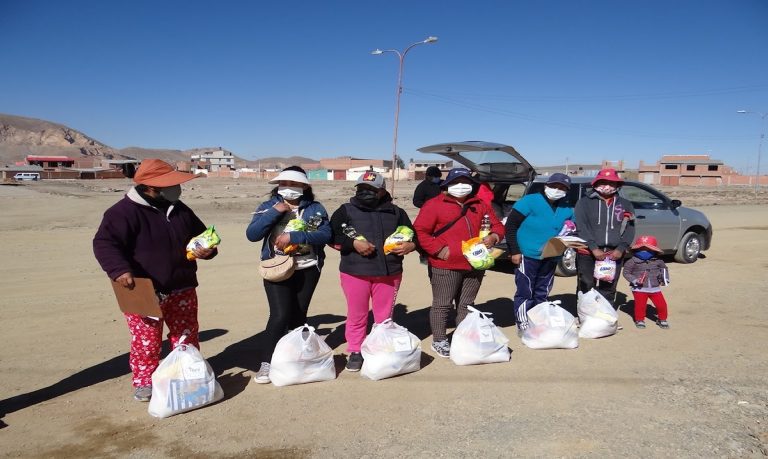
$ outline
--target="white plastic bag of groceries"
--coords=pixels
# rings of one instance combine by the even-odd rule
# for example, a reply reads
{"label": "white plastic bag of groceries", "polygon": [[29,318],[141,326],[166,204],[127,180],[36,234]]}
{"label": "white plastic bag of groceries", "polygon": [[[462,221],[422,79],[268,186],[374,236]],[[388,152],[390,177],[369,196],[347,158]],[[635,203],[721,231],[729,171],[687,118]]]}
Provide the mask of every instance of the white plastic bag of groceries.
{"label": "white plastic bag of groceries", "polygon": [[558,348],[569,349],[578,347],[578,333],[574,316],[560,306],[560,301],[543,302],[535,306],[528,311],[529,327],[522,332],[522,343],[531,349],[554,349]]}
{"label": "white plastic bag of groceries", "polygon": [[450,359],[457,365],[468,365],[505,362],[510,361],[510,352],[507,345],[509,340],[493,322],[489,313],[482,312],[468,305],[469,312],[454,332],[450,352]]}
{"label": "white plastic bag of groceries", "polygon": [[163,418],[195,409],[215,402],[223,398],[223,390],[216,380],[213,370],[195,346],[183,344],[188,335],[182,335],[176,347],[159,365],[152,375],[152,394],[148,408],[149,414],[155,417]]}
{"label": "white plastic bag of groceries", "polygon": [[389,318],[378,324],[374,324],[370,333],[362,343],[361,352],[364,360],[361,370],[361,375],[372,380],[378,380],[417,371],[421,368],[421,341],[404,327],[399,325]]}
{"label": "white plastic bag of groceries", "polygon": [[315,328],[306,324],[291,331],[279,340],[272,356],[269,376],[273,385],[281,386],[331,380],[336,379],[336,374],[332,351],[323,338],[315,333]]}
{"label": "white plastic bag of groceries", "polygon": [[618,328],[618,316],[617,312],[604,296],[594,289],[592,289],[587,293],[578,292],[578,296],[577,311],[581,322],[581,326],[578,333],[580,338],[600,338],[610,336],[616,333]]}

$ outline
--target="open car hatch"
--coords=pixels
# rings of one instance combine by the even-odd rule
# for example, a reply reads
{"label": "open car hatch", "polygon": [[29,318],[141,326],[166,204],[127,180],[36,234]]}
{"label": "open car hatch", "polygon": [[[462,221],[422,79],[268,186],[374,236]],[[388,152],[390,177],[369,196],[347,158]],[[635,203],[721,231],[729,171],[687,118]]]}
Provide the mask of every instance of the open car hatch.
{"label": "open car hatch", "polygon": [[532,181],[536,177],[536,172],[529,162],[518,153],[514,147],[502,144],[480,141],[459,142],[438,144],[419,148],[418,152],[440,154],[466,167],[477,174],[477,178],[482,181],[519,183]]}

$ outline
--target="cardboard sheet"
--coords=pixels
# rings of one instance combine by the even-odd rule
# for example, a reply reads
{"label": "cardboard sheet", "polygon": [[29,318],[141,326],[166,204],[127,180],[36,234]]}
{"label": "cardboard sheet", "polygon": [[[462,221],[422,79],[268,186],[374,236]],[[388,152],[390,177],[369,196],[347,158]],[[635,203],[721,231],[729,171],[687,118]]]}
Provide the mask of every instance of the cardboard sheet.
{"label": "cardboard sheet", "polygon": [[585,241],[581,239],[571,236],[566,237],[554,237],[548,240],[542,249],[542,258],[554,257],[561,256],[567,248],[586,248]]}
{"label": "cardboard sheet", "polygon": [[159,303],[159,299],[156,294],[152,281],[148,278],[134,278],[135,286],[132,290],[127,289],[117,282],[111,281],[112,287],[115,293],[116,298],[121,311],[125,313],[137,314],[143,316],[161,318],[162,312]]}

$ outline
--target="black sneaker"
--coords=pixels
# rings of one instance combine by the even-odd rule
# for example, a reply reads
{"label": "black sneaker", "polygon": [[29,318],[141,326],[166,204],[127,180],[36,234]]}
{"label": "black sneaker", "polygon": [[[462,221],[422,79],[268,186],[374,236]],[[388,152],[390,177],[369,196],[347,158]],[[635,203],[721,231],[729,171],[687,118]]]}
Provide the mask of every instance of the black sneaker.
{"label": "black sneaker", "polygon": [[450,358],[450,345],[448,340],[444,340],[438,341],[433,342],[431,346],[433,351],[440,357],[446,358]]}
{"label": "black sneaker", "polygon": [[352,352],[349,357],[346,366],[346,370],[352,372],[357,372],[361,370],[363,363],[363,358],[360,352]]}
{"label": "black sneaker", "polygon": [[657,325],[662,329],[668,329],[670,328],[669,323],[665,320],[657,320]]}
{"label": "black sneaker", "polygon": [[635,324],[636,328],[641,329],[645,329],[646,327],[646,325],[644,321],[635,321]]}

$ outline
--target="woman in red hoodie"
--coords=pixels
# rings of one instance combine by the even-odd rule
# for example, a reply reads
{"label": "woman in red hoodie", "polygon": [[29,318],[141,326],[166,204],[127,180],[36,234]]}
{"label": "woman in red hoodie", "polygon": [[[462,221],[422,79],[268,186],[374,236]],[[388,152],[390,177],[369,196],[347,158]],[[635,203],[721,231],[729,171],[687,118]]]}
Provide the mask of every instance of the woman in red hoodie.
{"label": "woman in red hoodie", "polygon": [[443,193],[425,203],[418,215],[413,226],[421,246],[427,254],[433,295],[433,300],[430,312],[430,321],[433,337],[432,348],[439,357],[449,357],[450,347],[446,332],[448,314],[455,305],[457,312],[456,321],[458,325],[468,313],[467,306],[473,304],[479,290],[484,274],[483,270],[474,270],[464,257],[461,248],[461,242],[478,236],[483,217],[488,214],[491,224],[491,233],[482,240],[489,248],[500,241],[505,230],[490,205],[476,197],[478,184],[468,170],[457,168],[451,170],[441,185]]}

